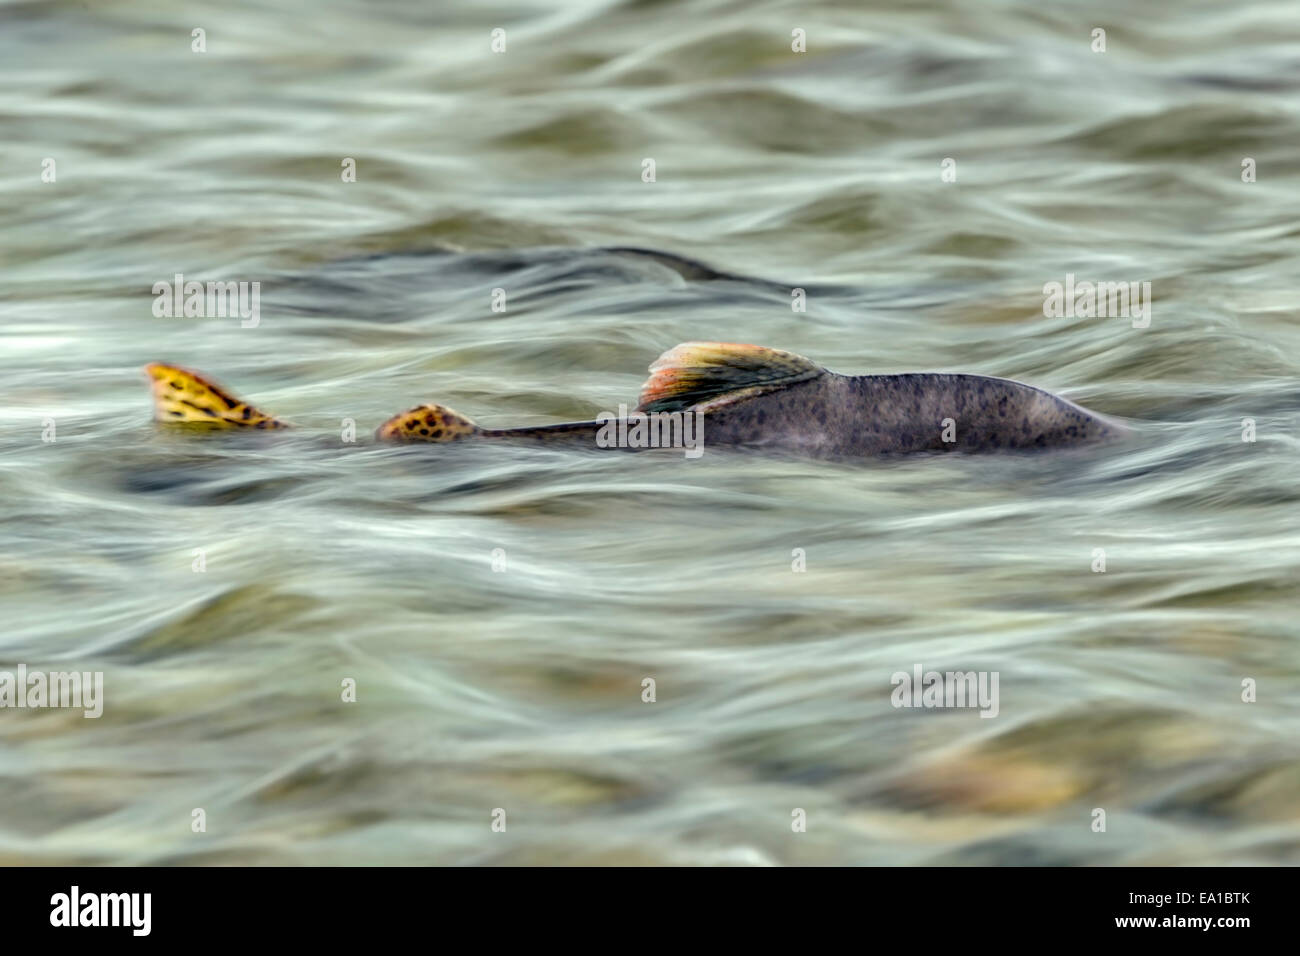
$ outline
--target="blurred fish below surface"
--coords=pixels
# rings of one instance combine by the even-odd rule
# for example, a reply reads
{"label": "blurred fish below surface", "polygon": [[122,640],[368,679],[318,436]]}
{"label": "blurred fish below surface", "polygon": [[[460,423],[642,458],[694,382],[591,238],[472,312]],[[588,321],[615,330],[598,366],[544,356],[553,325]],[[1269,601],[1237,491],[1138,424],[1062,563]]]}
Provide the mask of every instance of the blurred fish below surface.
{"label": "blurred fish below surface", "polygon": [[[0,416],[0,861],[11,864],[812,864],[1199,865],[1300,863],[1300,489],[1300,231],[1300,23],[1289,3],[929,3],[532,2],[198,4],[0,2],[0,107],[8,159],[0,169]],[[707,451],[697,459],[485,444],[397,446],[370,439],[377,425],[410,406],[443,401],[474,421],[524,426],[587,420],[635,399],[653,358],[688,341],[749,343],[793,351],[841,374],[968,373],[1023,381],[1134,428],[1131,442],[1038,455],[926,455],[860,463]],[[154,361],[200,370],[297,428],[213,433],[156,426],[142,367]],[[103,675],[94,706],[17,706],[22,673]],[[249,285],[221,315],[207,306],[214,282]]]}

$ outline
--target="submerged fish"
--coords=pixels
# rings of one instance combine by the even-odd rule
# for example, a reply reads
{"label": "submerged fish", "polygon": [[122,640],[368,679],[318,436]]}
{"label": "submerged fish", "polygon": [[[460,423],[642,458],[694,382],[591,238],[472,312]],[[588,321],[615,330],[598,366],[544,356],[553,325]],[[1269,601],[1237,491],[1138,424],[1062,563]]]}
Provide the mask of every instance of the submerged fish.
{"label": "submerged fish", "polygon": [[[442,405],[422,404],[385,421],[375,432],[380,440],[441,443],[471,440],[507,440],[570,444],[593,448],[636,448],[626,437],[646,431],[646,423],[675,417],[681,425],[672,447],[690,447],[690,418],[703,430],[695,439],[700,444],[751,447],[826,458],[856,457],[928,451],[979,451],[1056,448],[1119,438],[1127,429],[1051,393],[1015,381],[978,375],[925,373],[847,376],[828,371],[807,358],[786,351],[745,344],[687,342],[667,351],[652,364],[636,410],[623,418],[605,416],[593,421],[490,430]],[[171,365],[149,364],[157,421],[266,429],[288,427],[286,423],[243,402],[199,374]]]}

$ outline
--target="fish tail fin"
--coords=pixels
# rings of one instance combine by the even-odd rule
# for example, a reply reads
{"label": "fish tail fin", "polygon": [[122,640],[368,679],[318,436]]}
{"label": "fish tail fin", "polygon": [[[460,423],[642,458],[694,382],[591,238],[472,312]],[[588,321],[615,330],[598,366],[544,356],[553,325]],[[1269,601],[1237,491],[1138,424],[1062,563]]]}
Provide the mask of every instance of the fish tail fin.
{"label": "fish tail fin", "polygon": [[484,434],[484,430],[470,419],[444,406],[433,404],[424,404],[392,417],[378,428],[375,434],[378,439],[406,442],[427,442],[436,443],[460,441]]}
{"label": "fish tail fin", "polygon": [[645,412],[670,412],[713,401],[732,393],[744,392],[747,396],[809,380],[825,374],[826,370],[809,359],[791,352],[754,345],[711,342],[686,342],[678,345],[661,355],[649,368],[651,376],[643,385],[639,399],[639,410]]}
{"label": "fish tail fin", "polygon": [[162,363],[151,363],[144,368],[151,382],[155,420],[166,423],[199,423],[220,427],[247,427],[265,429],[289,427],[285,423],[261,411],[234,396],[199,373],[173,365]]}

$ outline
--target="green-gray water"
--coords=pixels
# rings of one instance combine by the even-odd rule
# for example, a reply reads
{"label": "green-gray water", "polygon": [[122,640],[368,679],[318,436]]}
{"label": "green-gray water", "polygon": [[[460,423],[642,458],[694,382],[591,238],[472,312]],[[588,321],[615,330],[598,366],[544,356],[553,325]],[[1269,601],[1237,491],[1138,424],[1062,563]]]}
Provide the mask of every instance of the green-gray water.
{"label": "green-gray water", "polygon": [[[0,669],[104,671],[104,712],[0,709],[0,861],[11,863],[1295,863],[1300,857],[1300,526],[1300,16],[1291,2],[681,3],[0,3],[0,602]],[[582,419],[632,401],[653,357],[690,338],[758,343],[799,351],[840,372],[965,371],[1019,378],[1131,423],[1138,436],[1122,447],[1034,457],[931,457],[840,465],[735,455],[609,455],[499,447],[383,447],[368,440],[377,423],[420,401],[442,401],[490,426]],[[301,428],[274,434],[166,434],[152,425],[141,365],[158,359],[197,368]],[[1000,713],[893,708],[891,675],[915,667],[998,673]],[[152,286],[175,276],[261,283],[261,320],[154,317]],[[1151,321],[1044,316],[1044,283],[1081,280],[1151,282]],[[720,272],[681,268],[618,246],[683,256]]]}

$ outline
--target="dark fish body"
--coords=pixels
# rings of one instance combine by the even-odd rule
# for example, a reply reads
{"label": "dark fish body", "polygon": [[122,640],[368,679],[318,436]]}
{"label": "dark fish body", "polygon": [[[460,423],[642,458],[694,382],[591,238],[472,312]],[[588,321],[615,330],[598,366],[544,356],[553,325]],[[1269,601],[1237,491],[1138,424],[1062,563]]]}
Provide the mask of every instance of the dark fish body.
{"label": "dark fish body", "polygon": [[978,452],[996,450],[1041,449],[1096,442],[1120,436],[1121,428],[1070,402],[1042,390],[1010,380],[976,375],[924,373],[852,376],[831,374],[719,408],[706,415],[704,432],[706,444],[738,444],[780,448],[820,457],[848,457],[935,451]]}
{"label": "dark fish body", "polygon": [[[1010,380],[976,375],[923,373],[891,375],[846,376],[829,373],[825,377],[799,383],[714,408],[703,415],[703,446],[740,446],[830,458],[955,451],[972,452],[1043,449],[1103,441],[1122,436],[1123,428],[1049,392]],[[601,445],[598,441],[605,422],[588,421],[478,432],[479,438],[626,450],[645,450],[639,447]]]}
{"label": "dark fish body", "polygon": [[[385,440],[438,443],[478,440],[519,441],[601,449],[744,447],[822,458],[845,458],[948,451],[973,452],[1051,449],[1100,442],[1123,436],[1125,428],[1049,392],[1011,380],[970,374],[922,373],[848,376],[830,372],[800,355],[752,345],[694,342],[672,348],[651,365],[636,411],[625,418],[506,429],[487,429],[441,405],[422,405],[394,417],[378,428],[377,437]],[[153,364],[148,370],[154,382],[156,414],[160,421],[280,428],[283,424],[235,398],[202,376],[175,366]],[[676,436],[677,441],[626,441],[650,421],[652,434]]]}

